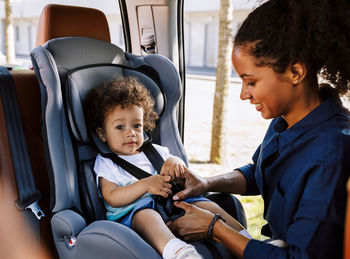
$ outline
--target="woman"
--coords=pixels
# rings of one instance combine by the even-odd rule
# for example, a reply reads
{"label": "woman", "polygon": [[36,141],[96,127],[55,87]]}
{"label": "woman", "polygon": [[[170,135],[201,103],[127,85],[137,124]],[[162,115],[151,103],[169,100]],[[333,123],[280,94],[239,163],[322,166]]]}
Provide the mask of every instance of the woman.
{"label": "woman", "polygon": [[[199,177],[187,169],[185,190],[174,196],[174,200],[180,200],[209,191],[227,192],[248,195],[261,194],[264,200],[264,217],[268,223],[262,230],[263,234],[271,238],[272,242],[254,240],[244,236],[228,226],[223,220],[209,212],[183,202],[177,202],[176,206],[185,210],[186,214],[172,223],[170,228],[186,240],[194,240],[209,237],[221,242],[237,256],[247,258],[342,258],[344,221],[346,193],[345,185],[350,172],[350,117],[348,112],[342,105],[338,95],[344,93],[349,89],[350,69],[350,5],[344,0],[331,1],[321,0],[302,0],[298,1],[272,0],[265,3],[253,11],[244,22],[235,37],[231,63],[242,80],[241,99],[250,101],[265,119],[273,118],[262,143],[255,152],[252,163],[239,168],[228,174],[207,178]],[[326,84],[319,84],[319,78],[333,86]]]}

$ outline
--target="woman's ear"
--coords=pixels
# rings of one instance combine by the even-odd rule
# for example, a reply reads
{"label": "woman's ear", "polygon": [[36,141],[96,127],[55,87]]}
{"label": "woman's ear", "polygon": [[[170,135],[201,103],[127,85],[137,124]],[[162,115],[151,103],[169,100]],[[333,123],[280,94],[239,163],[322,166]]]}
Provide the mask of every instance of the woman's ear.
{"label": "woman's ear", "polygon": [[290,78],[293,85],[295,86],[299,84],[305,79],[306,75],[306,68],[305,64],[300,62],[295,62],[297,63],[292,64],[290,68]]}
{"label": "woman's ear", "polygon": [[104,131],[101,127],[97,127],[99,128],[96,128],[96,133],[101,141],[104,142],[106,142],[106,136]]}

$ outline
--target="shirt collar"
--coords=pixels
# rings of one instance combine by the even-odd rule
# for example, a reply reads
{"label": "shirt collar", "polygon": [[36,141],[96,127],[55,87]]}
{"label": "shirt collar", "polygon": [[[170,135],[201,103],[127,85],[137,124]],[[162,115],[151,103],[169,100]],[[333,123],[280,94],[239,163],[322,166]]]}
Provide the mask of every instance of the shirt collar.
{"label": "shirt collar", "polygon": [[274,126],[274,130],[275,134],[280,134],[281,145],[289,144],[295,140],[301,135],[323,123],[340,111],[342,109],[342,105],[339,97],[333,94],[324,100],[324,101],[301,120],[291,127],[292,128],[287,129],[288,125],[286,121],[282,117],[278,117]]}

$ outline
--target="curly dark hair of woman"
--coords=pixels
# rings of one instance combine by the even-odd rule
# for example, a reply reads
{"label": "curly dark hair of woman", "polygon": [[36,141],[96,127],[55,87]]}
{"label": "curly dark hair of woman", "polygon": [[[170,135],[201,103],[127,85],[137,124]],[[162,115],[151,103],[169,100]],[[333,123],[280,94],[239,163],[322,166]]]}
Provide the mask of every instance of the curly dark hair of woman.
{"label": "curly dark hair of woman", "polygon": [[104,125],[105,113],[119,105],[124,109],[132,105],[135,105],[143,109],[144,115],[144,124],[143,126],[145,131],[150,132],[155,127],[155,123],[158,117],[153,109],[154,105],[154,101],[145,86],[132,77],[121,77],[119,78],[98,86],[92,89],[88,94],[84,103],[84,112],[88,130],[94,131],[99,127],[103,128]]}
{"label": "curly dark hair of woman", "polygon": [[234,40],[234,46],[237,47],[243,46],[247,47],[251,55],[256,58],[258,66],[271,66],[275,72],[280,73],[284,72],[288,66],[299,62],[304,63],[307,69],[307,80],[317,81],[318,76],[335,87],[340,95],[349,90],[350,70],[350,4],[348,0],[270,0],[257,8],[251,13],[241,26]]}

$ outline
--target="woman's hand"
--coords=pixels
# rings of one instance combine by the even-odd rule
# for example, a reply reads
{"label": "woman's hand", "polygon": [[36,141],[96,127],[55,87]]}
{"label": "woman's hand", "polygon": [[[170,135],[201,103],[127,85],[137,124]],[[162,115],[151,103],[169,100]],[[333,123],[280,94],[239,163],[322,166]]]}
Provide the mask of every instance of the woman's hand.
{"label": "woman's hand", "polygon": [[202,194],[207,190],[207,186],[208,184],[206,179],[197,175],[187,168],[185,168],[183,176],[184,180],[185,178],[185,183],[184,190],[179,192],[173,196],[173,200],[182,200],[186,198],[191,197],[198,196]]}
{"label": "woman's hand", "polygon": [[171,181],[174,181],[176,177],[177,178],[180,178],[183,174],[186,167],[185,163],[179,158],[177,157],[170,157],[172,158],[168,158],[164,163],[161,169],[160,175],[168,175],[171,177]]}
{"label": "woman's hand", "polygon": [[148,193],[154,194],[162,196],[166,198],[171,194],[172,194],[171,189],[172,186],[169,182],[171,181],[171,177],[168,175],[155,175],[148,177],[141,180],[145,185]]}
{"label": "woman's hand", "polygon": [[185,215],[177,219],[169,225],[170,230],[174,233],[182,238],[186,241],[193,241],[208,238],[208,229],[211,222],[214,216],[214,214],[206,210],[200,208],[194,205],[183,202],[176,202],[173,204],[177,207],[185,210]]}

